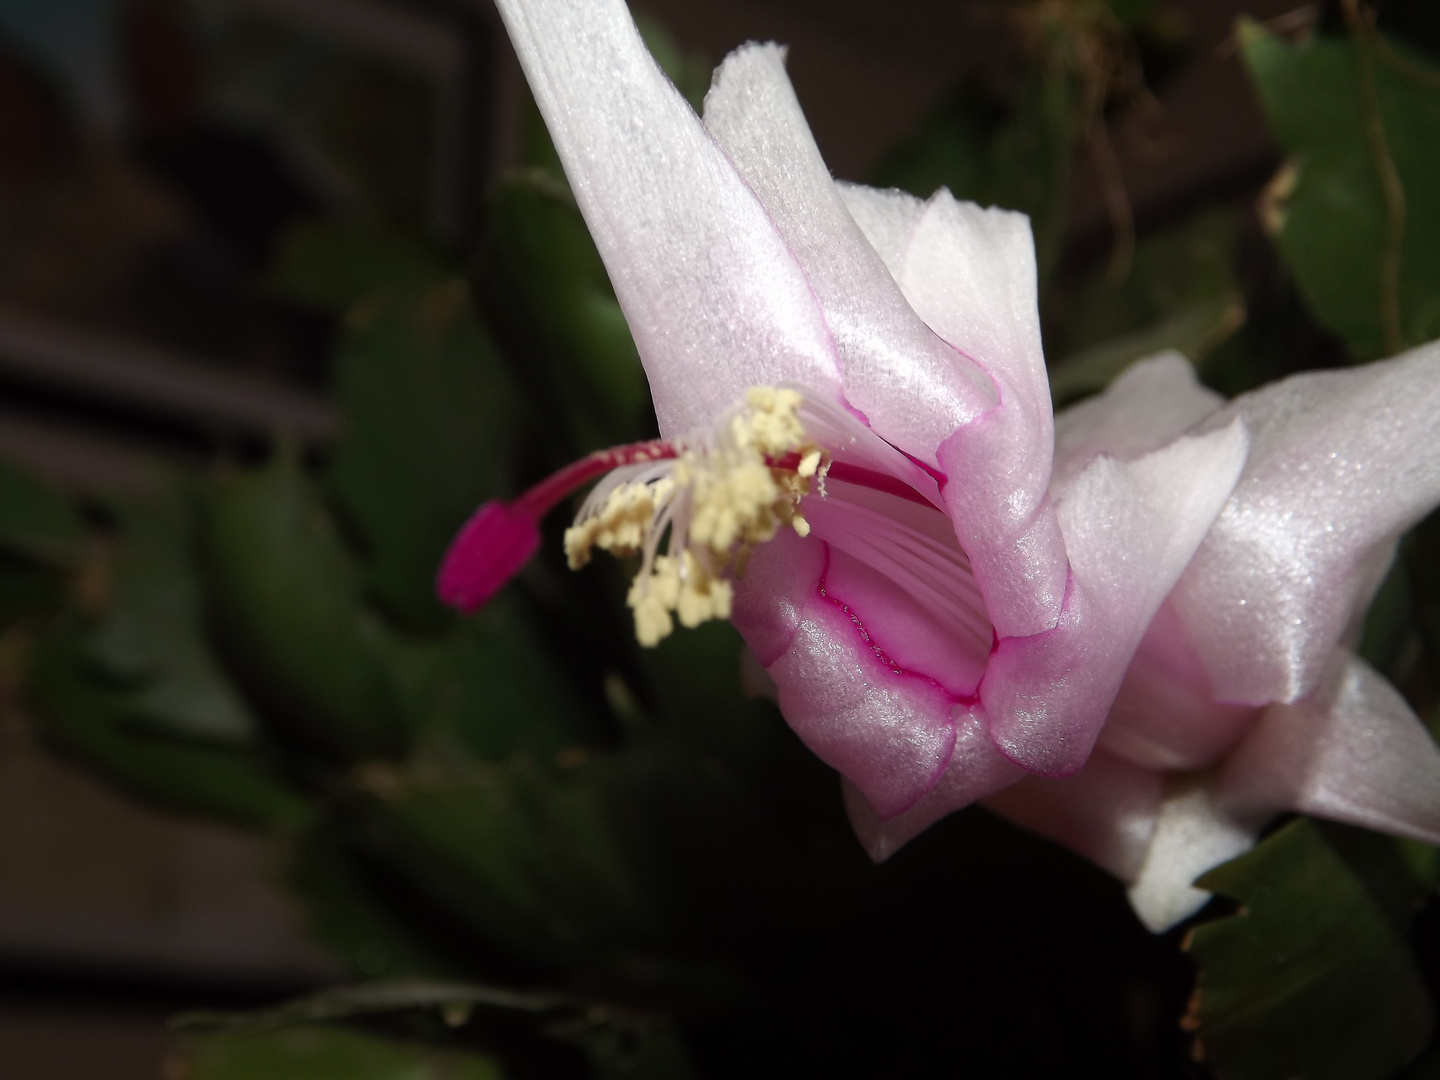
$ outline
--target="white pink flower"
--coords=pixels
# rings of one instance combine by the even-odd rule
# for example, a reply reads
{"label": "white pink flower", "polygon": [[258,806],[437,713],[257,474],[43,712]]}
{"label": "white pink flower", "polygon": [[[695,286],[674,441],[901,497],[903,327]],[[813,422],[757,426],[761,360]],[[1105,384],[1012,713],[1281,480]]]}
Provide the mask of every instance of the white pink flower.
{"label": "white pink flower", "polygon": [[[517,503],[484,507],[459,538],[441,573],[441,592],[461,607],[481,603],[534,549],[534,521],[579,479],[622,465],[581,515],[579,542],[645,553],[632,604],[653,630],[727,613],[774,682],[781,711],[803,741],[843,775],[853,823],[872,855],[882,859],[939,817],[977,800],[1084,853],[1128,881],[1140,917],[1157,930],[1189,914],[1204,897],[1189,886],[1195,875],[1246,848],[1275,811],[1291,808],[1440,842],[1440,753],[1398,694],[1345,649],[1403,530],[1439,501],[1440,347],[1352,371],[1301,376],[1224,404],[1173,354],[1137,365],[1103,395],[1053,419],[1038,322],[1033,244],[1025,217],[936,195],[929,200],[833,182],[820,158],[774,45],[745,45],[723,63],[698,119],[646,52],[622,0],[499,0],[499,6],[644,360],[664,441],[592,458]],[[799,425],[779,442],[754,436],[777,409]],[[751,387],[784,387],[757,406]]]}

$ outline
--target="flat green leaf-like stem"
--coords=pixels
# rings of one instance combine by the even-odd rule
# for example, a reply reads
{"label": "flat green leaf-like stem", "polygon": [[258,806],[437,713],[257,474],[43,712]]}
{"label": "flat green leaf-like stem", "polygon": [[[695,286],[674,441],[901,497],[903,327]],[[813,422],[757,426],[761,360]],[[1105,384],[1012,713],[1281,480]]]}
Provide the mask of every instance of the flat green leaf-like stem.
{"label": "flat green leaf-like stem", "polygon": [[313,484],[292,452],[281,450],[267,468],[225,475],[214,482],[205,509],[200,545],[215,623],[225,655],[272,730],[296,744],[342,761],[398,755],[408,738],[385,664],[388,646],[383,626],[364,606],[361,574]]}
{"label": "flat green leaf-like stem", "polygon": [[336,361],[337,390],[345,422],[328,480],[366,543],[364,570],[368,592],[389,612],[411,626],[431,630],[447,624],[450,614],[435,597],[435,574],[447,546],[469,515],[486,499],[499,495],[518,414],[517,396],[489,334],[474,309],[465,280],[453,274],[436,274],[427,288],[413,298],[398,292],[378,291],[352,313]]}
{"label": "flat green leaf-like stem", "polygon": [[206,745],[137,728],[134,718],[141,707],[133,688],[104,685],[88,675],[91,663],[83,656],[84,628],[73,615],[60,618],[36,641],[28,688],[42,718],[41,731],[53,742],[101,769],[109,779],[144,797],[177,809],[221,817],[254,827],[289,831],[302,829],[312,813],[309,804],[276,774],[269,760],[257,750]]}
{"label": "flat green leaf-like stem", "polygon": [[1241,857],[1203,876],[1197,884],[1241,903],[1237,914],[1197,927],[1188,947],[1201,968],[1195,1005],[1199,1043],[1224,1080],[1385,1080],[1424,1048],[1433,1024],[1433,1007],[1405,937],[1409,919],[1433,882],[1395,839],[1344,826],[1298,818]]}
{"label": "flat green leaf-like stem", "polygon": [[481,1007],[532,1014],[552,1013],[565,1008],[579,1008],[581,1004],[557,994],[519,991],[472,983],[414,979],[404,979],[359,984],[331,989],[288,1002],[276,1007],[250,1012],[224,1013],[194,1012],[183,1014],[172,1022],[176,1028],[202,1030],[210,1029],[257,1032],[301,1024],[324,1023],[413,1010],[426,1010],[453,1014],[456,1009]]}
{"label": "flat green leaf-like stem", "polygon": [[237,747],[253,744],[259,735],[256,720],[212,652],[208,637],[203,604],[203,587],[193,553],[193,519],[178,482],[171,482],[150,498],[127,501],[116,506],[120,525],[106,613],[89,638],[88,656],[98,670],[118,683],[133,687],[135,724],[175,737],[205,743]]}
{"label": "flat green leaf-like stem", "polygon": [[191,1041],[184,1054],[186,1076],[194,1080],[417,1080],[503,1080],[504,1073],[495,1059],[480,1054],[432,1048],[418,1043],[389,1039],[341,1027],[313,1025],[286,1028],[259,1034],[232,1033]]}

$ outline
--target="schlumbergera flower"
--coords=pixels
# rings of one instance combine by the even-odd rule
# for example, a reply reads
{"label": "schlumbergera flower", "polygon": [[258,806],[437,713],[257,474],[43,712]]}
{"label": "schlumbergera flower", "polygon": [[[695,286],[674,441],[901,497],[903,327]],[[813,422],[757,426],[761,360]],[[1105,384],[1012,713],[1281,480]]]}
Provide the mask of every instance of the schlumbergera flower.
{"label": "schlumbergera flower", "polygon": [[478,608],[536,550],[539,517],[583,483],[602,477],[566,538],[573,566],[598,548],[642,557],[630,600],[642,643],[709,618],[730,618],[774,683],[780,710],[802,741],[843,776],[845,800],[860,840],[879,861],[941,817],[975,801],[1083,853],[1127,882],[1138,914],[1154,930],[1174,924],[1204,903],[1193,877],[1247,848],[1277,811],[1292,809],[1440,842],[1440,753],[1400,696],[1345,648],[1405,529],[1440,499],[1440,444],[1427,431],[1440,406],[1440,347],[1351,371],[1299,376],[1228,403],[1198,385],[1186,360],[1171,354],[1136,365],[1106,393],[1053,419],[1038,322],[1033,241],[1024,216],[960,202],[943,190],[928,199],[833,182],[815,146],[774,45],[745,45],[723,63],[698,119],[648,55],[621,0],[499,0],[500,9],[644,360],[663,440],[595,453],[512,502],[484,506],[459,535],[440,572],[440,593],[459,608]]}

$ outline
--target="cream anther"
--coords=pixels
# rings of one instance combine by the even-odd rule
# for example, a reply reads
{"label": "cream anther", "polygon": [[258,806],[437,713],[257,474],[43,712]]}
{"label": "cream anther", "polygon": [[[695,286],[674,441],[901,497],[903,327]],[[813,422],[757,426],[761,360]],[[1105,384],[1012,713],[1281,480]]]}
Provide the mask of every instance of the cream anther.
{"label": "cream anther", "polygon": [[[628,595],[640,643],[652,646],[672,632],[675,617],[686,627],[729,617],[733,593],[731,581],[742,572],[750,550],[788,526],[804,537],[811,530],[797,508],[810,489],[811,480],[829,464],[825,452],[807,437],[799,417],[802,395],[788,388],[756,387],[709,432],[685,441],[674,460],[630,464],[596,487],[564,539],[571,568],[585,566],[596,547],[621,557],[641,553],[643,562]],[[662,540],[668,537],[666,554],[657,554]]]}

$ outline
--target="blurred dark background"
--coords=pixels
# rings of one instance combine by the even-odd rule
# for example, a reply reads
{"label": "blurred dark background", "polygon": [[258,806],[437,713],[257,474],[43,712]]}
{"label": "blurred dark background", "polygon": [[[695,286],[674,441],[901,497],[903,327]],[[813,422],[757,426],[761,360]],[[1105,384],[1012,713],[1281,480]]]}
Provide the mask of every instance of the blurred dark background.
{"label": "blurred dark background", "polygon": [[[142,489],[152,481],[144,462],[156,456],[192,466],[253,449],[271,430],[290,430],[319,455],[335,432],[327,359],[335,329],[325,316],[282,299],[268,277],[277,242],[291,225],[318,217],[385,221],[458,253],[478,235],[487,184],[521,156],[525,88],[488,0],[0,0],[0,456],[73,488]],[[10,690],[15,658],[0,657],[0,1075],[7,1080],[123,1080],[163,1076],[165,1017],[181,1006],[251,1004],[319,984],[336,974],[332,962],[305,940],[294,901],[275,884],[282,853],[266,838],[140,807],[34,744]],[[788,42],[791,74],[820,146],[837,177],[865,180],[961,81],[1001,77],[1011,51],[1011,4],[922,0],[637,0],[634,6],[711,65],[744,39]],[[1291,0],[1186,0],[1165,6],[1175,49],[1147,72],[1146,89],[1104,116],[1134,228],[1143,235],[1218,200],[1248,201],[1277,167],[1276,155],[1229,36],[1241,9],[1260,19],[1306,18]],[[1078,151],[1053,295],[1110,259],[1115,244],[1114,177],[1083,148]]]}

